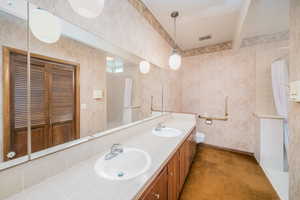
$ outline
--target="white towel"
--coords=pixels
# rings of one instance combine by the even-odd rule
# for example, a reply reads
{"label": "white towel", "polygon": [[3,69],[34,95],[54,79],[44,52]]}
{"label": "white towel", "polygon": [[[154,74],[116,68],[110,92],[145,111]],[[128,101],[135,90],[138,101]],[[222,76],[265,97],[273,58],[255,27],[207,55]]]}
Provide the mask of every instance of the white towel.
{"label": "white towel", "polygon": [[132,122],[132,109],[130,108],[132,105],[132,94],[133,80],[129,78],[126,78],[125,81],[124,97],[124,101],[123,118],[123,124],[127,124]]}

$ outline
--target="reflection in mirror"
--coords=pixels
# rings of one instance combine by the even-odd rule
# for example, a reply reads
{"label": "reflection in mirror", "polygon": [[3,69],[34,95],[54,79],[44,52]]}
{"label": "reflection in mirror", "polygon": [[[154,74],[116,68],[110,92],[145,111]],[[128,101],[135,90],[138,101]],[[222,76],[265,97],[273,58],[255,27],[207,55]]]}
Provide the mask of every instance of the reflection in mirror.
{"label": "reflection in mirror", "polygon": [[[156,110],[161,110],[162,96],[162,88],[160,79],[161,69],[152,65],[149,73],[145,74],[140,73],[139,68],[140,59],[86,31],[55,16],[47,11],[30,4],[29,9],[29,51],[27,47],[26,38],[27,22],[26,1],[19,0],[9,4],[5,1],[1,1],[1,33],[2,55],[6,56],[2,65],[6,74],[1,82],[4,86],[3,96],[1,99],[3,103],[3,130],[1,138],[1,160],[8,160],[7,153],[15,152],[14,158],[20,158],[29,152],[32,159],[57,151],[89,139],[106,130],[135,122],[159,114]],[[30,75],[30,87],[30,113],[27,121],[27,75]],[[30,73],[27,73],[27,57],[30,53]],[[31,137],[30,144],[27,144],[27,137]],[[45,24],[45,20],[50,23]]]}
{"label": "reflection in mirror", "polygon": [[162,88],[160,79],[161,73],[161,69],[157,67],[152,67],[151,72],[146,74],[140,73],[138,64],[127,62],[111,56],[106,56],[107,67],[106,73],[107,103],[107,128],[109,129],[124,125],[147,118],[151,116],[161,114],[157,110],[161,110],[162,96]]}
{"label": "reflection in mirror", "polygon": [[152,65],[150,72],[146,74],[141,74],[141,83],[142,87],[141,92],[141,106],[142,114],[143,118],[148,118],[146,117],[160,115],[163,109],[163,86],[162,79],[163,69],[158,67],[153,67]]}
{"label": "reflection in mirror", "polygon": [[[141,107],[144,96],[149,103],[153,96],[153,105],[158,106],[161,101],[161,86],[157,75],[149,74],[141,75],[138,68],[139,59],[133,59],[129,56],[125,57],[113,51],[107,52],[113,48],[106,49],[103,41],[96,36],[45,11],[31,4],[30,9],[30,23],[31,81],[31,121],[32,153],[39,152],[39,156],[51,152],[52,147],[59,147],[64,148],[106,130],[135,122],[151,116],[151,105]],[[143,77],[155,77],[157,82],[155,88],[156,93],[152,92],[150,82],[145,81],[141,84]],[[50,19],[51,24],[44,25],[44,18]],[[155,66],[154,72],[159,73]],[[148,93],[142,91],[150,89]]]}
{"label": "reflection in mirror", "polygon": [[141,119],[141,109],[139,97],[139,88],[140,84],[138,66],[134,64],[128,62],[124,62],[120,59],[110,56],[106,57],[107,63],[106,67],[107,69],[106,79],[107,91],[107,129],[113,128],[133,122]]}
{"label": "reflection in mirror", "polygon": [[0,3],[0,52],[0,61],[1,71],[0,80],[1,85],[0,100],[1,104],[0,109],[1,116],[0,125],[0,169],[29,160],[28,159],[27,152],[28,139],[27,141],[27,128],[28,123],[27,118],[27,60],[27,2],[20,0],[16,3],[11,1],[7,1],[1,0]]}

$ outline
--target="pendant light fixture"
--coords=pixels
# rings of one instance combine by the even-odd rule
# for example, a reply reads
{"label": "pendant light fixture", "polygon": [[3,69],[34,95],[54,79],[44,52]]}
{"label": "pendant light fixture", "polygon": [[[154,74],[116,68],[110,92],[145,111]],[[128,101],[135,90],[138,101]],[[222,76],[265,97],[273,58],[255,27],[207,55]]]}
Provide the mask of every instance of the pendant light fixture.
{"label": "pendant light fixture", "polygon": [[36,38],[46,43],[54,43],[58,41],[62,33],[61,21],[57,17],[45,10],[38,8],[36,8],[30,12],[29,26],[30,26],[31,31]]}
{"label": "pendant light fixture", "polygon": [[68,0],[73,10],[80,15],[87,18],[95,18],[100,15],[104,7],[105,0]]}
{"label": "pendant light fixture", "polygon": [[[178,52],[178,51],[175,46],[173,50],[172,54],[169,58],[169,67],[174,70],[178,70],[180,68],[181,64],[181,56]],[[179,12],[177,11],[175,11],[171,13],[171,16],[174,20],[174,39],[176,42],[176,20],[179,15]]]}
{"label": "pendant light fixture", "polygon": [[139,68],[141,73],[145,74],[149,73],[150,69],[150,63],[147,61],[144,60],[140,62]]}

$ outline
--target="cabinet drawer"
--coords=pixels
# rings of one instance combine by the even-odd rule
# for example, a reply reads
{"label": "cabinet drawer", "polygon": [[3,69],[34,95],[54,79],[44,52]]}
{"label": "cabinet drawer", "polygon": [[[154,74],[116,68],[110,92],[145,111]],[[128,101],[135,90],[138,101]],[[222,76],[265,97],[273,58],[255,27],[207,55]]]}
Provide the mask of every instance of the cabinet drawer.
{"label": "cabinet drawer", "polygon": [[167,168],[165,168],[154,181],[149,188],[140,199],[141,200],[167,200],[168,196],[168,181],[167,172]]}

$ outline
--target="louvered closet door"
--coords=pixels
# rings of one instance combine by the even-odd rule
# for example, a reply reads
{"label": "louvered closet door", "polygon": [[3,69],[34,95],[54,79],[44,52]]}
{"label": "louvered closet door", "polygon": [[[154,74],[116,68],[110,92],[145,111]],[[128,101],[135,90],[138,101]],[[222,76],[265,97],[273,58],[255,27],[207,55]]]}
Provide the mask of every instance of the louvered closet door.
{"label": "louvered closet door", "polygon": [[74,67],[70,66],[65,66],[53,64],[48,64],[49,74],[49,94],[50,96],[49,101],[50,111],[50,134],[52,138],[52,145],[56,145],[60,144],[76,139],[75,128],[75,82],[74,78],[75,72]]}
{"label": "louvered closet door", "polygon": [[[24,156],[27,152],[27,87],[27,65],[26,56],[12,53],[10,56],[10,74],[11,88],[10,92],[12,101],[10,106],[11,122],[10,144],[12,151],[16,152],[16,157]],[[47,99],[46,84],[47,83],[46,78],[45,69],[43,63],[32,61],[31,70],[31,101],[32,145],[32,151],[35,152],[47,148],[48,140],[47,110],[46,103]]]}

